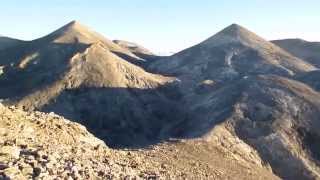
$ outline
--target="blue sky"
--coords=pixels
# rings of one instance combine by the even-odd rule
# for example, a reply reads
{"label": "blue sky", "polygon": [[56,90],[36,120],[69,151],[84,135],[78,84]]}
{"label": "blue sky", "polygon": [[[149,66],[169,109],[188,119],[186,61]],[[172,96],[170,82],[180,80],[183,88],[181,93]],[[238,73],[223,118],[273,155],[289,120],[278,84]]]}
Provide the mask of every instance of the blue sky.
{"label": "blue sky", "polygon": [[28,40],[37,38],[47,34],[72,20],[77,20],[106,36],[108,39],[122,39],[136,42],[141,44],[155,52],[175,52],[181,50],[197,43],[209,37],[230,24],[235,23],[242,25],[267,39],[290,38],[301,38],[312,41],[320,41],[320,0],[243,0],[235,1],[227,0],[223,1],[219,0],[160,0],[156,1],[148,0],[119,0],[115,1],[99,0],[53,0],[49,1],[29,0],[11,0],[1,2],[0,11],[0,19],[1,23],[0,34],[3,35]]}

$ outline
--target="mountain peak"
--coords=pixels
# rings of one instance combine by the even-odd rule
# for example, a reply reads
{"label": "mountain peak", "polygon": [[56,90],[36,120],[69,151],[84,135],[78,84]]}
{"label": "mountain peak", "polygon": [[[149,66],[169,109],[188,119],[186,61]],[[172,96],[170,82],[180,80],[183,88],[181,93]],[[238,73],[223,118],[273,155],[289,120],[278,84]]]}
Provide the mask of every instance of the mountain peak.
{"label": "mountain peak", "polygon": [[79,22],[81,21],[74,20],[65,25],[65,27],[79,28],[80,27],[85,28],[89,28],[87,27],[81,23]]}
{"label": "mountain peak", "polygon": [[105,42],[110,43],[110,40],[107,39],[98,33],[92,30],[88,27],[84,25],[83,25],[79,22],[74,20],[63,26],[47,36],[43,38],[45,39],[56,43],[72,43],[77,42],[85,44],[90,44],[98,42]]}
{"label": "mountain peak", "polygon": [[67,23],[72,25],[75,24],[80,24],[80,22],[76,20],[74,20],[69,23]]}
{"label": "mountain peak", "polygon": [[231,25],[225,28],[213,36],[201,43],[201,45],[212,47],[229,44],[241,44],[255,49],[258,48],[267,48],[274,45],[271,45],[273,44],[269,42],[261,37],[260,37],[251,31],[240,25],[236,24],[231,24]]}
{"label": "mountain peak", "polygon": [[221,33],[234,35],[249,34],[253,34],[253,33],[244,27],[240,25],[236,24],[232,24],[228,26],[221,31],[219,32]]}
{"label": "mountain peak", "polygon": [[238,24],[234,23],[230,25],[225,28],[224,30],[237,31],[242,30],[240,29],[245,29],[245,28]]}
{"label": "mountain peak", "polygon": [[89,45],[92,44],[99,43],[103,44],[104,47],[111,51],[116,52],[127,55],[134,58],[138,59],[140,59],[128,50],[124,48],[121,47],[102,35],[96,32],[90,28],[80,23],[79,21],[74,20],[72,21],[53,32],[46,36],[39,39],[37,39],[37,41],[41,41],[43,43],[47,43],[68,44],[72,44],[76,43]]}
{"label": "mountain peak", "polygon": [[69,33],[77,31],[80,32],[85,32],[90,31],[89,28],[84,25],[83,25],[79,22],[75,20],[72,21],[60,28],[56,31],[53,33],[64,33],[68,32]]}

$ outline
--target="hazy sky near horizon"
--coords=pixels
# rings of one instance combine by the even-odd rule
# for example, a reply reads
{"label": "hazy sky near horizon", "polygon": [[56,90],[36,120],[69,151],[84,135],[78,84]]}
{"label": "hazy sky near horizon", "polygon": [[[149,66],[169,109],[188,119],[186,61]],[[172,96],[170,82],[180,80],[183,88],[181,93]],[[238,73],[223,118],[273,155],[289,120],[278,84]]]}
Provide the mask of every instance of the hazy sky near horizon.
{"label": "hazy sky near horizon", "polygon": [[49,1],[29,0],[11,0],[1,2],[0,11],[0,17],[1,23],[0,34],[6,36],[27,40],[38,38],[47,34],[67,23],[73,20],[77,20],[83,24],[86,25],[110,39],[122,39],[139,43],[155,52],[176,52],[200,42],[216,33],[225,27],[233,23],[239,24],[267,39],[294,38],[302,38],[311,41],[320,41],[320,0],[244,0],[239,1],[233,0],[197,0],[160,0],[156,1],[148,0],[120,0],[114,1],[90,0],[53,0]]}

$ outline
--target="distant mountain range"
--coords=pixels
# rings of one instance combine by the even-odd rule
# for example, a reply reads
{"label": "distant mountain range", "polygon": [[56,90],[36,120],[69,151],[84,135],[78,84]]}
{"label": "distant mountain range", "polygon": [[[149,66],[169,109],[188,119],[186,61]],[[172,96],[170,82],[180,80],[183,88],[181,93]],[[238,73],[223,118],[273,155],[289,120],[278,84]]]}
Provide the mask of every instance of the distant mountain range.
{"label": "distant mountain range", "polygon": [[[7,38],[0,38],[0,66],[2,70],[0,77],[0,97],[6,106],[14,105],[28,111],[36,110],[55,113],[86,126],[94,135],[105,141],[108,146],[115,148],[142,148],[154,146],[161,142],[186,141],[198,146],[196,140],[201,141],[198,148],[203,149],[209,146],[232,148],[232,155],[239,156],[244,164],[251,163],[284,179],[320,179],[320,75],[319,71],[320,61],[320,44],[298,40],[286,40],[268,41],[239,25],[232,24],[201,43],[170,56],[158,56],[138,44],[121,40],[112,41],[93,31],[78,22],[74,21],[46,36],[32,41],[23,41]],[[190,149],[190,153],[195,153],[195,149]]]}

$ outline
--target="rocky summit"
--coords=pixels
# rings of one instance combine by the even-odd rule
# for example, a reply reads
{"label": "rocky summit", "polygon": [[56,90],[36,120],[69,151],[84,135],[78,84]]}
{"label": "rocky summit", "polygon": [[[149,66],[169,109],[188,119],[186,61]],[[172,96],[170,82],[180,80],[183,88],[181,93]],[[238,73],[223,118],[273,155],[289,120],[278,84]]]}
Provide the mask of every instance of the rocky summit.
{"label": "rocky summit", "polygon": [[75,20],[41,38],[30,41],[22,41],[9,38],[0,39],[0,147],[0,179],[254,179],[320,179],[320,132],[320,110],[319,73],[316,48],[317,44],[285,40],[281,41],[268,41],[251,31],[237,24],[232,24],[206,40],[171,56],[161,57],[156,55],[138,44],[122,40],[110,40]]}

